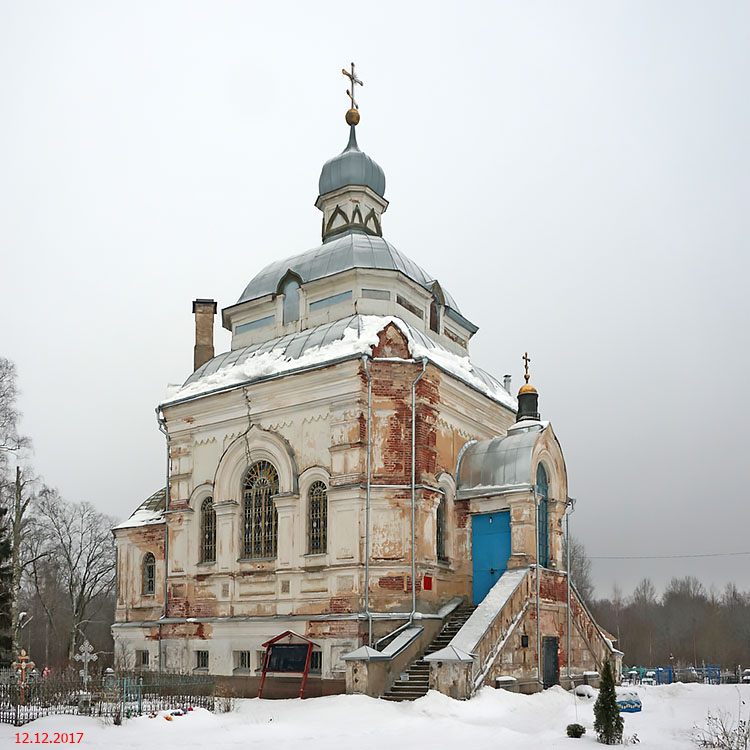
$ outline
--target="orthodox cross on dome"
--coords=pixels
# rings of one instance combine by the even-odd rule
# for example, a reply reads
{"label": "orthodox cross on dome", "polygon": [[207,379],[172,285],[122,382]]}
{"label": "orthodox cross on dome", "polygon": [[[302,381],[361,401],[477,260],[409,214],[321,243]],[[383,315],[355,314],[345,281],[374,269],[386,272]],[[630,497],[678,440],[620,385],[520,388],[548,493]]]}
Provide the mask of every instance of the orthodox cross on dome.
{"label": "orthodox cross on dome", "polygon": [[522,358],[524,360],[525,372],[524,376],[526,384],[528,384],[530,378],[529,369],[529,363],[533,360],[528,356],[528,352],[526,352]]}
{"label": "orthodox cross on dome", "polygon": [[359,122],[360,117],[357,104],[354,96],[355,90],[355,85],[364,86],[363,82],[355,75],[355,65],[352,61],[351,66],[351,72],[349,72],[345,69],[342,69],[342,74],[349,78],[351,83],[351,90],[347,88],[346,92],[351,101],[351,107],[346,114],[346,122],[351,126],[356,126]]}
{"label": "orthodox cross on dome", "polygon": [[355,85],[364,86],[363,82],[355,75],[355,66],[354,62],[351,62],[351,73],[344,69],[342,69],[342,74],[348,77],[351,82],[351,92],[348,88],[346,92],[350,99],[353,109],[359,109],[354,97],[355,89]]}

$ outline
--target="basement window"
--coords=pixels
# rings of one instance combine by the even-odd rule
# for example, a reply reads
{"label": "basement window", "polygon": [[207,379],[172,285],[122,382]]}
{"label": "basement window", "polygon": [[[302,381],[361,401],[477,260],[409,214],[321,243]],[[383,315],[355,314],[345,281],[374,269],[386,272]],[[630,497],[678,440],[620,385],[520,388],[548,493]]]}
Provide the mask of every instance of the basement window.
{"label": "basement window", "polygon": [[234,651],[234,673],[247,673],[251,672],[251,666],[252,652],[249,650]]}
{"label": "basement window", "polygon": [[322,652],[314,650],[311,654],[310,659],[309,672],[312,674],[322,674]]}
{"label": "basement window", "polygon": [[196,670],[208,670],[209,662],[209,654],[208,650],[199,650],[195,652],[196,654]]}

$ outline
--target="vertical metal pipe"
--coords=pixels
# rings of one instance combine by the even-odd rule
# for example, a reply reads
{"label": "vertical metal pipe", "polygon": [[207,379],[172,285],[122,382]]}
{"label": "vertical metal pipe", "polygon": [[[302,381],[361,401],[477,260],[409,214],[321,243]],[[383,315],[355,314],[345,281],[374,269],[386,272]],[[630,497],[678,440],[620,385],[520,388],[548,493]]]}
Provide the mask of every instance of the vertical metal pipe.
{"label": "vertical metal pipe", "polygon": [[539,560],[539,499],[536,492],[536,488],[534,486],[533,491],[535,510],[536,557],[536,598],[537,632],[537,656],[538,682],[543,685],[542,672],[541,633],[540,610],[540,582],[541,568]]}
{"label": "vertical metal pipe", "polygon": [[571,580],[570,557],[570,540],[569,519],[575,507],[575,499],[571,498],[567,498],[566,513],[566,561],[567,583],[567,675],[570,683],[571,675]]}
{"label": "vertical metal pipe", "polygon": [[366,474],[366,525],[365,548],[365,613],[368,619],[368,646],[372,648],[372,616],[369,605],[369,571],[370,549],[370,510],[371,488],[371,432],[372,410],[372,380],[367,365],[367,356],[363,355],[362,360],[364,369],[368,382],[368,404],[367,429]]}
{"label": "vertical metal pipe", "polygon": [[[169,508],[170,496],[170,442],[169,435],[166,425],[166,420],[162,413],[160,417],[160,407],[157,407],[156,411],[159,429],[165,435],[166,443],[166,473],[164,521],[165,526],[164,547],[164,562],[163,609],[162,620],[167,617],[168,607],[168,584],[167,580],[168,570],[169,538],[168,534],[167,513]],[[163,668],[162,625],[160,622],[158,632],[158,666],[160,675]]]}
{"label": "vertical metal pipe", "polygon": [[412,394],[411,455],[411,558],[412,556],[411,567],[412,609],[410,616],[410,622],[412,622],[416,611],[416,585],[415,530],[416,480],[415,452],[416,438],[415,427],[416,429],[416,385],[423,376],[426,369],[427,359],[422,357],[422,370],[412,384]]}

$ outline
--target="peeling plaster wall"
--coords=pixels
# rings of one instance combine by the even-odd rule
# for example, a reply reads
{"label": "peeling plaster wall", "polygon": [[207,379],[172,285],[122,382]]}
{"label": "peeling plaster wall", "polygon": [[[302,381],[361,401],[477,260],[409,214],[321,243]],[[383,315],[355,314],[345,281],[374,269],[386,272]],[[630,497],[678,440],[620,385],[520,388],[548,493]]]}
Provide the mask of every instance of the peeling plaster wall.
{"label": "peeling plaster wall", "polygon": [[[164,408],[170,437],[169,578],[168,618],[270,618],[266,626],[214,622],[209,636],[213,672],[228,674],[231,652],[260,647],[259,632],[265,640],[288,628],[306,633],[316,621],[315,638],[325,642],[324,673],[336,677],[340,654],[362,643],[364,635],[356,619],[343,624],[330,617],[364,612],[364,578],[367,441],[367,379],[362,361],[355,360],[227,391]],[[456,456],[467,441],[503,434],[514,418],[506,409],[429,363],[416,387],[416,484],[427,486],[416,490],[416,589],[418,610],[432,612],[454,596],[471,596],[471,538],[467,504],[453,502]],[[386,327],[368,365],[372,383],[370,602],[374,611],[405,613],[411,609],[411,387],[423,364],[398,360],[410,357],[405,339],[395,325]],[[154,621],[161,615],[163,578],[163,525],[116,532],[121,563],[117,623]],[[271,461],[279,472],[280,492],[276,499],[279,536],[275,560],[241,560],[242,480],[247,464],[262,459]],[[316,478],[328,485],[328,549],[324,554],[308,555],[307,526],[307,489]],[[213,496],[217,528],[216,562],[200,564],[200,502]],[[157,592],[145,603],[139,593],[140,578],[136,557],[152,550],[157,558]],[[446,492],[447,563],[436,561],[436,513],[442,494],[429,486]],[[139,648],[154,634],[148,628],[113,628],[122,652]],[[169,634],[166,656],[188,653],[196,635],[178,628]],[[388,632],[403,620],[377,623],[376,631]],[[223,656],[212,657],[220,642]]]}

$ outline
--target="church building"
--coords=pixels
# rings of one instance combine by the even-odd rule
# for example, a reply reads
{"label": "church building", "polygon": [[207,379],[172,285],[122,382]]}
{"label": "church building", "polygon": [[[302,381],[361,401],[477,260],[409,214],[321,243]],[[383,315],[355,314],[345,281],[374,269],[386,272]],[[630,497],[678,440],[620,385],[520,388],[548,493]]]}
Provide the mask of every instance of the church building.
{"label": "church building", "polygon": [[551,424],[540,419],[537,392],[527,377],[516,398],[510,393],[510,377],[499,380],[471,363],[468,344],[477,330],[443,284],[384,238],[386,180],[382,168],[360,149],[357,138],[358,109],[351,94],[346,148],[322,166],[315,205],[322,213],[322,242],[312,249],[275,262],[255,273],[235,303],[221,310],[221,322],[232,334],[230,351],[214,356],[213,331],[216,301],[195,299],[194,373],[158,408],[168,454],[167,483],[115,529],[118,572],[116,619],[113,628],[116,663],[128,668],[211,673],[234,682],[241,694],[256,695],[265,643],[288,630],[313,644],[307,695],[348,691],[398,699],[416,698],[431,687],[458,698],[469,698],[484,684],[528,691],[590,675],[609,659],[619,675],[621,656],[569,584],[563,557],[565,514],[571,510],[564,456]]}

